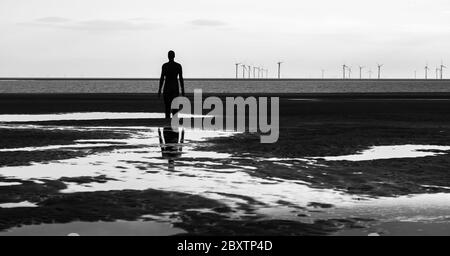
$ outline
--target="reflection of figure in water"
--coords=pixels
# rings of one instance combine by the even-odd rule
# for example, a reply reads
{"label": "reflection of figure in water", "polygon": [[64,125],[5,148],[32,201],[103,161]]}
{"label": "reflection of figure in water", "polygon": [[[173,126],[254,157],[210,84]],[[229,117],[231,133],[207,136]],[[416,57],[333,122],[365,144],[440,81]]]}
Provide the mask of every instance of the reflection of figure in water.
{"label": "reflection of figure in water", "polygon": [[[162,66],[162,70],[159,87],[158,96],[160,99],[161,91],[162,87],[164,86],[163,94],[165,106],[165,118],[168,119],[170,118],[171,110],[171,104],[174,98],[178,97],[180,92],[179,87],[181,87],[182,96],[185,96],[184,87],[184,82],[182,72],[182,66],[174,61],[175,56],[175,52],[169,51],[168,55],[169,61]],[[173,109],[172,114],[175,115],[177,111]],[[180,82],[178,84],[178,77]]]}
{"label": "reflection of figure in water", "polygon": [[166,127],[163,129],[163,133],[161,133],[161,127],[158,131],[161,150],[163,158],[168,160],[169,167],[169,171],[174,171],[175,167],[174,163],[177,158],[181,157],[182,153],[182,145],[184,142],[184,129],[181,130],[181,137],[179,131],[175,131],[170,127]]}

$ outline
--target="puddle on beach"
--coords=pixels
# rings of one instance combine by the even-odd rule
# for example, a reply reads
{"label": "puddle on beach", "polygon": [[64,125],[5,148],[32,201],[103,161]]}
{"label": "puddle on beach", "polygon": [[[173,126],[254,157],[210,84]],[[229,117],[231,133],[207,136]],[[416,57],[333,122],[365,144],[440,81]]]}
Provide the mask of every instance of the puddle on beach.
{"label": "puddle on beach", "polygon": [[0,186],[9,186],[20,185],[23,183],[17,182],[0,182]]}
{"label": "puddle on beach", "polygon": [[380,160],[385,159],[408,158],[415,158],[433,156],[441,155],[450,153],[450,146],[426,145],[396,145],[392,146],[376,146],[353,155],[336,156],[320,157],[314,157],[310,159],[322,159],[328,161],[361,161]]}
{"label": "puddle on beach", "polygon": [[117,221],[113,222],[74,222],[62,224],[52,224],[30,225],[13,228],[5,232],[0,232],[0,236],[30,236],[38,234],[41,236],[166,236],[187,233],[183,230],[172,226],[172,224],[153,221]]}
{"label": "puddle on beach", "polygon": [[356,236],[379,235],[399,236],[410,235],[421,235],[446,236],[450,235],[450,194],[446,193],[438,193],[436,194],[425,194],[410,196],[404,196],[389,198],[380,198],[363,202],[359,205],[351,208],[346,208],[336,209],[333,214],[338,217],[343,216],[354,216],[360,218],[366,218],[379,220],[363,229],[350,229],[339,231],[334,235]]}
{"label": "puddle on beach", "polygon": [[[256,177],[251,173],[259,171],[248,161],[268,161],[293,168],[299,160],[303,164],[300,168],[311,166],[319,166],[316,160],[337,161],[361,161],[398,158],[422,157],[447,154],[450,146],[416,145],[378,146],[353,155],[312,158],[254,158],[245,153],[239,156],[197,149],[199,145],[207,145],[210,138],[234,136],[235,132],[164,128],[152,127],[96,127],[50,126],[3,124],[3,126],[12,129],[34,129],[87,130],[106,129],[131,135],[126,139],[114,139],[78,140],[72,145],[57,145],[8,149],[0,148],[0,152],[69,150],[84,150],[99,147],[114,146],[114,150],[92,154],[82,157],[64,160],[58,160],[26,166],[0,167],[0,175],[15,182],[0,181],[2,187],[21,185],[20,180],[40,183],[44,180],[56,180],[62,178],[92,177],[105,176],[107,180],[86,183],[64,182],[67,186],[61,193],[89,192],[119,190],[141,190],[150,189],[188,193],[219,201],[235,210],[230,217],[239,218],[249,213],[238,209],[243,204],[253,208],[255,214],[260,214],[268,218],[308,221],[308,217],[298,218],[298,209],[307,207],[309,203],[314,202],[333,205],[332,208],[309,214],[311,218],[338,218],[359,217],[380,219],[392,221],[433,221],[450,214],[450,194],[430,194],[390,198],[373,198],[351,195],[344,192],[331,189],[318,189],[310,187],[306,181]],[[0,232],[0,235],[31,234],[66,235],[70,233],[79,233],[80,235],[115,234],[170,235],[184,232],[179,229],[174,229],[170,224],[152,221],[135,221],[133,222],[109,222],[30,225],[11,229],[8,233]],[[94,112],[79,116],[68,114],[64,116],[40,115],[24,117],[0,115],[0,122],[59,120],[84,120],[103,117]],[[134,116],[127,113],[115,113],[107,118],[149,118],[147,113],[140,113]],[[0,204],[0,207],[37,207],[32,202]]]}
{"label": "puddle on beach", "polygon": [[[49,114],[0,114],[0,122],[30,122],[53,121],[71,121],[76,120],[80,121],[85,120],[106,120],[129,119],[161,119],[165,118],[164,113],[146,113],[142,112],[134,113],[108,112],[82,112],[78,113],[71,113]],[[181,113],[179,116],[183,118],[210,117],[209,116],[186,114]]]}
{"label": "puddle on beach", "polygon": [[37,205],[33,203],[26,201],[22,202],[14,203],[2,203],[0,204],[0,208],[11,208],[28,207],[37,207]]}
{"label": "puddle on beach", "polygon": [[450,236],[450,221],[442,222],[419,222],[397,221],[389,221],[387,222],[382,222],[377,225],[371,227],[366,229],[348,229],[337,232],[332,235],[337,236]]}

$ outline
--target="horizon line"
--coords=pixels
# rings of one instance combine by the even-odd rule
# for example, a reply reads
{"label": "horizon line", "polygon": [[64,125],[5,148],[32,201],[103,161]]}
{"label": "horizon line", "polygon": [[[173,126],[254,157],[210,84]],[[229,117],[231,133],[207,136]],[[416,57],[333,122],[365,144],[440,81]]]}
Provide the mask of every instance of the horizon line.
{"label": "horizon line", "polygon": [[[244,81],[431,81],[450,81],[450,78],[439,79],[411,78],[361,78],[363,79],[357,78],[296,78],[184,78],[184,80],[211,80]],[[159,81],[160,78],[142,77],[0,77],[0,81],[13,80],[74,80],[134,80],[138,81],[149,80],[155,80]]]}

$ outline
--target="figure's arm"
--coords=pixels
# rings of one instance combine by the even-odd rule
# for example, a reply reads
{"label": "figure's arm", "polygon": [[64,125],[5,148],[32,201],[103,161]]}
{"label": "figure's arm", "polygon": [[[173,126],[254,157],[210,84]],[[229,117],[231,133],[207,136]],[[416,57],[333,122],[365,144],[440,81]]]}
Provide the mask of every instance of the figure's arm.
{"label": "figure's arm", "polygon": [[160,97],[162,88],[164,83],[165,74],[164,73],[164,65],[162,68],[159,84],[158,97]]}
{"label": "figure's arm", "polygon": [[180,66],[179,77],[182,94],[182,96],[185,96],[184,82],[182,68],[180,64]]}

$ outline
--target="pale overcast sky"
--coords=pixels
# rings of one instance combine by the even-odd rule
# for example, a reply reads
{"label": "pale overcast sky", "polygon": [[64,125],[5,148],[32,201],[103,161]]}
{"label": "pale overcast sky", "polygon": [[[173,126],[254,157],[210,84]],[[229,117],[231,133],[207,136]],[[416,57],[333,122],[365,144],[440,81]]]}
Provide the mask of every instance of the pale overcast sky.
{"label": "pale overcast sky", "polygon": [[316,0],[312,1],[290,0],[177,0],[168,1],[140,0],[0,0],[0,28],[2,35],[0,42],[0,76],[53,76],[158,77],[161,64],[166,61],[167,50],[174,49],[177,54],[177,61],[183,64],[185,77],[234,77],[234,62],[244,62],[250,65],[260,65],[269,68],[271,77],[276,75],[276,61],[284,61],[282,72],[284,77],[320,77],[321,69],[325,69],[327,77],[341,77],[341,65],[345,63],[353,67],[355,77],[359,65],[370,66],[375,73],[377,61],[384,64],[384,77],[412,77],[416,69],[419,76],[423,76],[423,68],[428,61],[433,72],[442,59],[450,64],[450,0]]}

